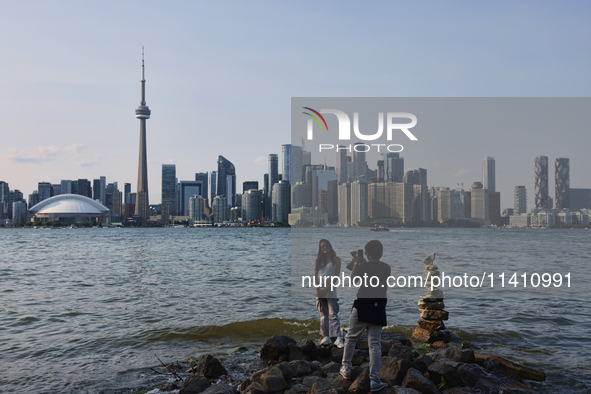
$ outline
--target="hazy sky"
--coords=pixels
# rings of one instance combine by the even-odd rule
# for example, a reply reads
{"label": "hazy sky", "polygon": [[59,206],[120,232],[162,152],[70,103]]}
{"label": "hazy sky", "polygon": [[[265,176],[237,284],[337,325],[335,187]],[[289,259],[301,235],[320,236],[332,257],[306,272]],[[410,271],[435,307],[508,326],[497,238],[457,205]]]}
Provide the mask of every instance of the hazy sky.
{"label": "hazy sky", "polygon": [[[0,18],[0,179],[29,195],[41,180],[56,183],[63,179],[107,177],[107,182],[129,182],[136,191],[140,124],[133,114],[140,101],[141,45],[145,46],[147,103],[153,114],[147,122],[148,168],[151,203],[160,203],[162,164],[176,163],[178,180],[193,180],[195,172],[215,171],[217,155],[223,155],[237,166],[238,192],[244,180],[263,180],[269,153],[281,153],[281,145],[290,142],[290,97],[588,97],[591,90],[590,4],[583,2],[498,2],[485,4],[470,2],[255,2],[3,2]],[[531,202],[533,194],[533,153],[520,165],[498,173],[520,150],[521,139],[504,138],[486,150],[473,152],[481,139],[453,139],[454,148],[471,153],[463,163],[449,162],[449,175],[465,174],[461,182],[480,181],[480,160],[487,155],[496,157],[497,181],[507,185],[502,191],[502,208],[512,207],[512,186],[526,185]],[[589,148],[591,135],[589,129],[572,131],[556,143],[554,133],[541,132],[538,154],[571,159],[571,187],[591,187]],[[456,187],[433,170],[434,165],[445,165],[445,154],[433,162],[407,154],[405,167],[430,169],[429,185]]]}

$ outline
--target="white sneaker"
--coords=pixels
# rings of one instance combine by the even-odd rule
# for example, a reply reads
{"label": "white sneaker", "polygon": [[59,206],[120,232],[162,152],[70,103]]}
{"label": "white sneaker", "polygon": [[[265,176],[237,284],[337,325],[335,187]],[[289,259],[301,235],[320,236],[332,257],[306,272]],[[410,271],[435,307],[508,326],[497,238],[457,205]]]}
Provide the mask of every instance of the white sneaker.
{"label": "white sneaker", "polygon": [[341,337],[337,337],[337,338],[334,343],[335,343],[335,344],[338,348],[342,348],[344,347],[344,343],[345,343],[343,339]]}
{"label": "white sneaker", "polygon": [[326,336],[320,340],[319,345],[324,346],[326,346],[332,344],[330,337]]}
{"label": "white sneaker", "polygon": [[351,374],[350,370],[347,369],[343,366],[340,370],[340,375],[346,380],[350,380],[351,378]]}
{"label": "white sneaker", "polygon": [[387,387],[389,387],[388,384],[380,382],[374,382],[372,381],[370,385],[371,389],[372,392],[376,392],[381,390]]}

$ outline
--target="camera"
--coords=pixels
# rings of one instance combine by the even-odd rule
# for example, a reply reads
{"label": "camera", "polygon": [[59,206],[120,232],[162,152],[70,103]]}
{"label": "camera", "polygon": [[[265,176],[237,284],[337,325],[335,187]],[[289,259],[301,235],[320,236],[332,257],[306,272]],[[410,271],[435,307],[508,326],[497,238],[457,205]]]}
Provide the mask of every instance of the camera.
{"label": "camera", "polygon": [[[350,254],[354,257],[358,256],[359,257],[362,259],[364,258],[363,255],[364,254],[363,249],[359,249],[355,252],[355,251]],[[353,270],[354,266],[359,263],[350,262],[346,267],[349,270]]]}

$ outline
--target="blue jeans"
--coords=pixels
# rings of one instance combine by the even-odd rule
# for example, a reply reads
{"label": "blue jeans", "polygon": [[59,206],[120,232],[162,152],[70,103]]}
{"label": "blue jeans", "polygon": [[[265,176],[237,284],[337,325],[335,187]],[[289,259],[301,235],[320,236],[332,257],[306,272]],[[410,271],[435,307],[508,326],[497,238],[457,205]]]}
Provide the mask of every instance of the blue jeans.
{"label": "blue jeans", "polygon": [[334,298],[318,298],[316,301],[317,308],[320,313],[320,335],[323,337],[341,337],[341,332],[340,321],[338,315],[339,310],[338,299]]}
{"label": "blue jeans", "polygon": [[345,369],[351,370],[352,364],[352,360],[354,353],[356,344],[363,331],[367,329],[368,339],[370,364],[369,369],[369,375],[371,382],[381,383],[379,376],[381,365],[381,342],[382,326],[375,325],[358,321],[358,313],[356,308],[353,308],[351,313],[348,332],[346,336],[342,364]]}

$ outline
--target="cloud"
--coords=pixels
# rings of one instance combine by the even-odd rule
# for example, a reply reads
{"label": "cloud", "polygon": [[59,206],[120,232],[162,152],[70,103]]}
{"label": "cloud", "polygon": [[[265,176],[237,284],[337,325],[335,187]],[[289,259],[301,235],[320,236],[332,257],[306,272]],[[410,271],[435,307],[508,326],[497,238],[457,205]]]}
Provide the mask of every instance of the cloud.
{"label": "cloud", "polygon": [[60,148],[52,146],[45,147],[40,145],[37,147],[28,148],[21,150],[14,148],[7,151],[5,155],[6,158],[15,163],[34,163],[39,164],[41,163],[55,160],[57,158],[60,151]]}
{"label": "cloud", "polygon": [[70,145],[69,145],[64,148],[64,151],[70,152],[79,153],[79,151],[83,149],[84,145],[85,144],[78,143],[80,144],[75,143]]}
{"label": "cloud", "polygon": [[267,162],[267,157],[265,156],[259,156],[255,158],[254,163],[258,165],[265,165]]}

